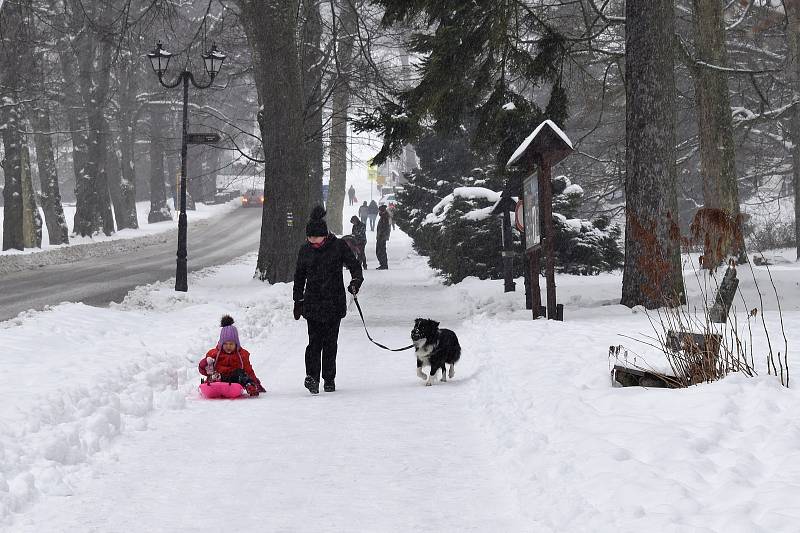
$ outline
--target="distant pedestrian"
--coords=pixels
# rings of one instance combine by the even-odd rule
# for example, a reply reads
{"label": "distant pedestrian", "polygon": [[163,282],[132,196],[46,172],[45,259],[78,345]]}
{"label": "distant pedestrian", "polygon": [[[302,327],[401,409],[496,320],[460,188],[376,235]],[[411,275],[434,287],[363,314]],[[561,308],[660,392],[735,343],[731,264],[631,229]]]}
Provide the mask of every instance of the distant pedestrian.
{"label": "distant pedestrian", "polygon": [[362,269],[359,262],[345,241],[329,233],[324,217],[325,212],[322,207],[316,206],[306,227],[307,242],[299,250],[294,279],[293,295],[295,320],[306,317],[309,341],[305,351],[306,376],[303,385],[313,394],[318,394],[320,375],[324,380],[324,392],[335,392],[336,359],[340,321],[346,314],[346,296],[342,268],[346,265],[352,277],[347,291],[356,295],[363,281]]}
{"label": "distant pedestrian", "polygon": [[352,184],[348,190],[349,205],[351,206],[355,204],[356,200],[356,194],[353,186]]}
{"label": "distant pedestrian", "polygon": [[363,204],[359,207],[358,214],[360,220],[366,227],[367,221],[369,214],[369,207],[366,201],[363,201]]}
{"label": "distant pedestrian", "polygon": [[378,270],[384,270],[388,269],[388,262],[386,248],[386,243],[389,239],[391,228],[390,218],[385,205],[381,205],[379,209],[379,215],[380,219],[377,226],[376,245],[376,253],[379,263]]}
{"label": "distant pedestrian", "polygon": [[374,200],[372,200],[369,205],[368,212],[368,216],[370,227],[370,231],[375,231],[375,225],[376,219],[379,213],[378,203]]}
{"label": "distant pedestrian", "polygon": [[357,247],[358,247],[359,253],[357,257],[365,270],[367,267],[365,252],[367,242],[366,231],[366,225],[360,221],[357,216],[352,216],[350,220],[352,227],[351,234]]}
{"label": "distant pedestrian", "polygon": [[387,208],[387,212],[389,213],[390,221],[392,230],[395,230],[395,217],[396,207],[394,203],[390,203]]}

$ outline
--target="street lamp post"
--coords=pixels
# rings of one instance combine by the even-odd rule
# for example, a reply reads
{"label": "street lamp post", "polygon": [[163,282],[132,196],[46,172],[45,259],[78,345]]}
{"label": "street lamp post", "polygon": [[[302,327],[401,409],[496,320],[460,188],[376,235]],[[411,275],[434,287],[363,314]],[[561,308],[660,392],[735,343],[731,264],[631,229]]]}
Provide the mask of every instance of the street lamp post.
{"label": "street lamp post", "polygon": [[188,98],[189,82],[197,89],[205,89],[211,86],[225,59],[226,55],[218,51],[214,44],[210,51],[202,55],[205,69],[210,79],[206,84],[198,83],[191,72],[185,68],[173,83],[166,83],[163,78],[168,66],[172,54],[164,50],[160,41],[159,41],[155,50],[147,55],[154,71],[158,77],[160,84],[166,88],[174,88],[183,83],[183,89],[181,164],[180,191],[180,207],[178,225],[178,243],[176,273],[175,290],[183,292],[188,291],[187,272],[187,227],[186,204],[188,127]]}

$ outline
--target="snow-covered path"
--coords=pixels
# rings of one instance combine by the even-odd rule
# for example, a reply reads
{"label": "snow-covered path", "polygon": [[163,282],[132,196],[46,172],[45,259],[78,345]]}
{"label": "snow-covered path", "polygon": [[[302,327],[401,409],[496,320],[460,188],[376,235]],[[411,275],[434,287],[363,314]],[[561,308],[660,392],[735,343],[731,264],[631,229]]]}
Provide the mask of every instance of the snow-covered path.
{"label": "snow-covered path", "polygon": [[[429,316],[456,330],[465,352],[454,381],[425,388],[417,377],[412,353],[386,353],[368,343],[354,307],[342,325],[336,393],[311,397],[302,386],[305,323],[291,320],[291,284],[266,285],[252,279],[254,255],[231,264],[191,274],[189,293],[175,293],[170,282],[135,289],[122,304],[99,309],[74,302],[0,323],[5,402],[0,402],[0,529],[15,533],[50,532],[338,531],[391,532],[409,531],[610,532],[666,531],[767,533],[800,531],[800,418],[800,392],[782,387],[763,367],[767,343],[759,329],[761,317],[769,326],[774,350],[785,350],[773,292],[780,294],[793,383],[800,360],[800,268],[795,264],[740,269],[741,289],[733,312],[743,332],[752,307],[761,308],[752,326],[757,378],[734,374],[721,381],[680,390],[610,387],[608,346],[625,343],[652,364],[663,364],[663,356],[630,340],[652,334],[653,315],[619,306],[620,273],[589,277],[559,275],[558,300],[565,303],[565,322],[531,320],[521,292],[503,294],[501,280],[468,279],[455,286],[442,286],[402,234],[393,233],[389,246],[390,271],[367,270],[361,300],[374,338],[390,346],[405,346],[414,317]],[[241,336],[269,393],[257,399],[206,402],[198,398],[196,362],[217,339],[219,317],[232,312]],[[699,296],[694,272],[684,272],[693,302]],[[755,291],[755,277],[765,291],[763,309]],[[374,233],[369,232],[370,267],[374,267]]]}
{"label": "snow-covered path", "polygon": [[[161,412],[148,421],[148,429],[120,440],[90,468],[79,473],[72,496],[53,496],[15,525],[15,531],[165,531],[219,531],[234,522],[238,531],[519,531],[508,492],[493,463],[492,444],[476,424],[465,386],[477,368],[474,358],[457,367],[456,381],[425,388],[416,376],[413,352],[389,353],[375,348],[366,338],[354,305],[351,312],[342,324],[336,393],[312,396],[302,387],[305,322],[280,319],[266,327],[256,341],[248,341],[254,313],[241,317],[243,344],[254,353],[254,366],[270,392],[257,399],[213,402],[192,398],[184,409]],[[418,256],[410,253],[406,236],[395,233],[390,246],[391,271],[367,270],[361,298],[374,337],[393,346],[405,345],[416,312],[432,314],[449,326],[457,328],[455,291],[444,291]]]}

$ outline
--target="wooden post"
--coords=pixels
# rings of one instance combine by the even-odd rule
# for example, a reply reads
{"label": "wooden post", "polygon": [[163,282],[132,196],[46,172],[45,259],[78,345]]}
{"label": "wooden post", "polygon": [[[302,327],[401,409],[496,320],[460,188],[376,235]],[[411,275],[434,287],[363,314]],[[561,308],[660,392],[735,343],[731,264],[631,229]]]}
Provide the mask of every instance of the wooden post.
{"label": "wooden post", "polygon": [[515,283],[513,277],[513,239],[511,229],[510,215],[508,209],[504,208],[502,218],[502,234],[503,254],[502,256],[504,272],[504,292],[515,292]]}
{"label": "wooden post", "polygon": [[530,280],[532,317],[534,320],[542,316],[546,316],[542,312],[540,287],[539,283],[540,261],[540,248],[535,248],[527,252]]}
{"label": "wooden post", "polygon": [[[531,259],[530,254],[526,252],[525,257],[527,268],[523,268],[526,309],[534,309],[533,303],[532,288],[531,265]],[[527,250],[526,235],[525,231],[521,231],[521,236],[522,246],[523,250]],[[519,198],[523,203],[523,212],[524,210],[524,194]],[[538,276],[536,282],[537,292],[538,294]],[[534,313],[534,320],[536,317],[536,313]],[[536,308],[538,310],[538,303]]]}
{"label": "wooden post", "polygon": [[555,268],[554,237],[554,232],[552,216],[552,204],[551,163],[545,155],[539,158],[538,184],[540,193],[540,205],[543,221],[543,250],[545,257],[546,292],[547,296],[547,319],[556,319],[556,289],[554,272]]}
{"label": "wooden post", "polygon": [[[549,119],[540,124],[519,146],[507,162],[507,166],[518,166],[529,171],[538,166],[537,185],[534,189],[528,177],[523,183],[523,198],[526,194],[532,198],[538,197],[538,214],[544,227],[537,228],[538,220],[525,220],[525,231],[535,234],[540,241],[541,245],[526,242],[530,266],[529,270],[531,275],[533,318],[541,314],[538,305],[541,301],[538,292],[539,258],[542,253],[546,254],[546,265],[547,315],[549,319],[563,319],[563,306],[559,311],[556,301],[555,268],[555,256],[554,247],[555,233],[553,225],[552,202],[551,167],[563,159],[573,151],[572,143],[558,126]],[[525,214],[532,213],[530,206],[526,206]],[[541,237],[537,234],[541,230]],[[533,250],[534,246],[540,249]]]}

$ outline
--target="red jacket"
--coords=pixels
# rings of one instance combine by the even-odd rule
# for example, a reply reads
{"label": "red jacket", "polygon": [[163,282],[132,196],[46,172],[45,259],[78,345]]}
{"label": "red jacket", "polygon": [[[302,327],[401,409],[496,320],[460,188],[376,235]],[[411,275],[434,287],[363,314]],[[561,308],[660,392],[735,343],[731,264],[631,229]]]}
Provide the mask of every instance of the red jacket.
{"label": "red jacket", "polygon": [[225,375],[233,373],[236,369],[243,369],[248,376],[257,384],[261,387],[260,381],[255,374],[250,362],[250,353],[242,347],[230,354],[225,353],[223,350],[215,347],[208,351],[205,356],[200,362],[198,366],[199,372],[203,375],[209,375],[206,373],[207,359],[209,357],[215,359],[214,370],[220,374]]}

